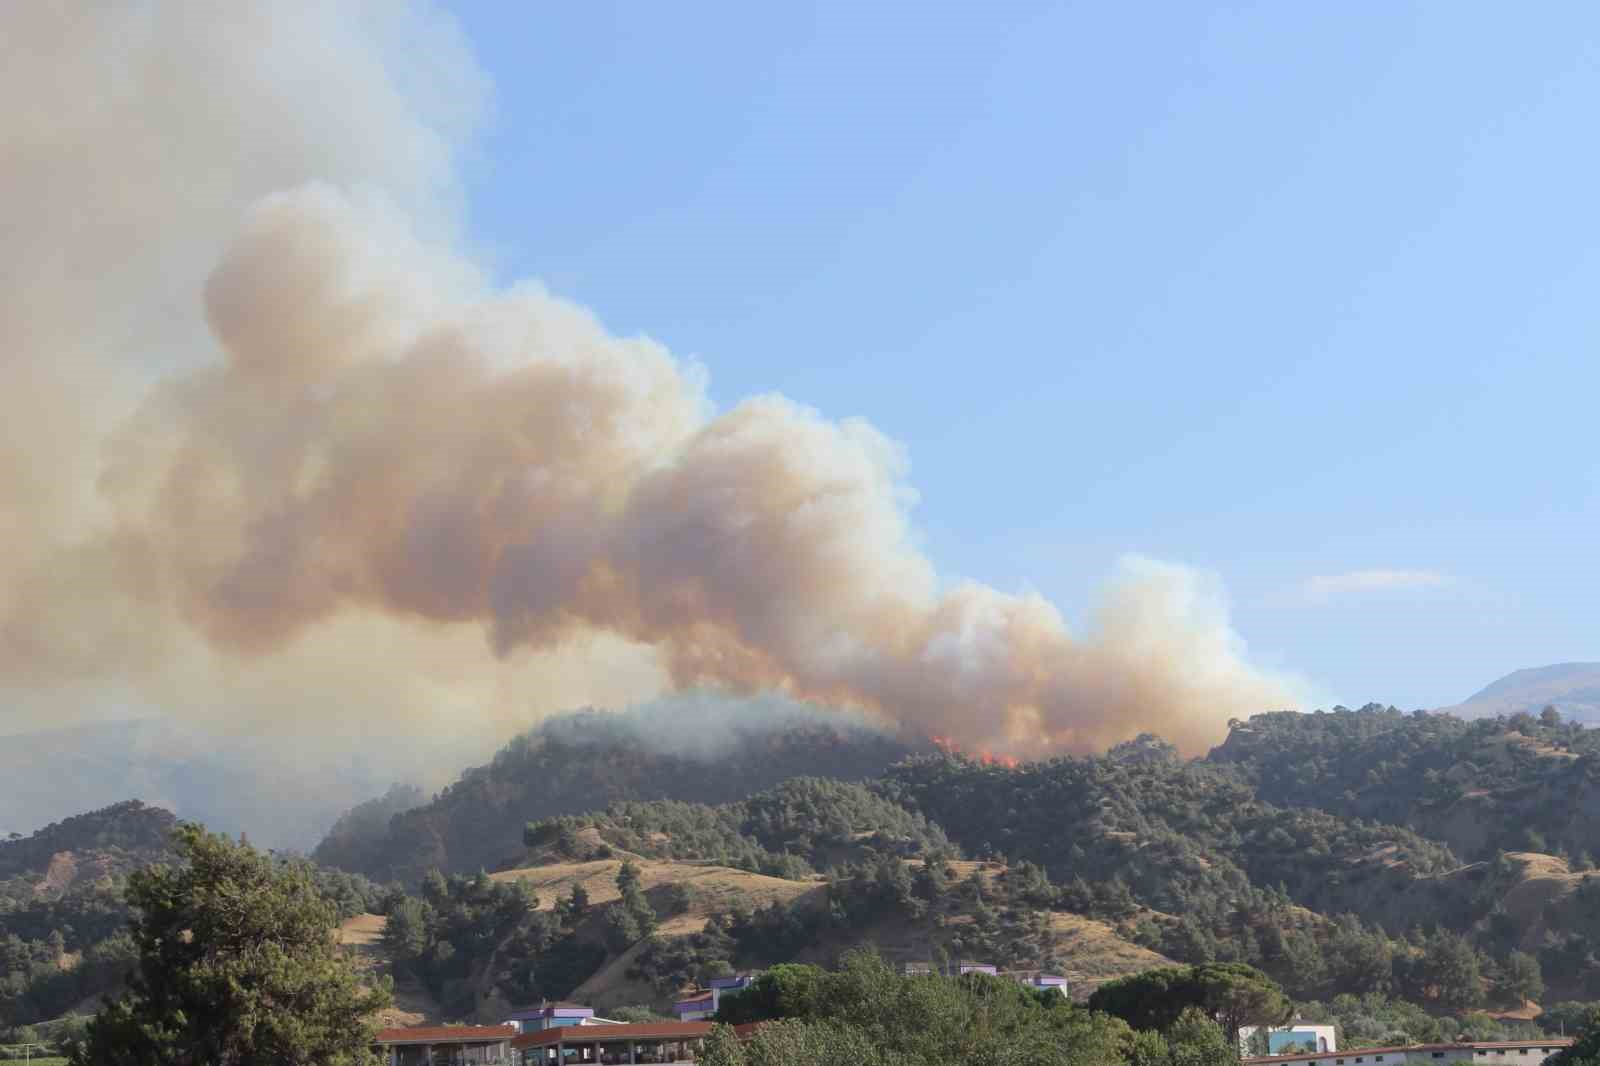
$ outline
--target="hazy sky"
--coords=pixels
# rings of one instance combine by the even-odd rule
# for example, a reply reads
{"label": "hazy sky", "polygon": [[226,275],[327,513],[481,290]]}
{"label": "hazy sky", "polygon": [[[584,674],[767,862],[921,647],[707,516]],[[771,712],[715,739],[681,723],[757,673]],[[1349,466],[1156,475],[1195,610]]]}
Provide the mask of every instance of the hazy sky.
{"label": "hazy sky", "polygon": [[920,533],[940,568],[1012,589],[1034,587],[1071,612],[1125,551],[1187,562],[1222,578],[1253,659],[1310,677],[1328,703],[1448,704],[1512,668],[1600,655],[1595,354],[1600,285],[1596,104],[1600,99],[1600,10],[1581,3],[1513,9],[1489,4],[1231,5],[617,4],[461,5],[465,32],[495,82],[495,115],[471,167],[471,234],[506,280],[530,275],[594,308],[615,331],[646,333],[703,362],[719,403],[774,389],[837,418],[861,414],[908,448]]}

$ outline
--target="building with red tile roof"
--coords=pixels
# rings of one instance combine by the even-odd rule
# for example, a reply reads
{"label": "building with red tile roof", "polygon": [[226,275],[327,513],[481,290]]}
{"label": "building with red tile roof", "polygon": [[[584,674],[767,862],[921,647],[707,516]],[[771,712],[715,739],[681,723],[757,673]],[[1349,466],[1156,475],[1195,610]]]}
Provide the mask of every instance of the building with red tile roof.
{"label": "building with red tile roof", "polygon": [[512,1066],[619,1066],[623,1064],[659,1064],[695,1062],[713,1023],[704,1021],[601,1025],[568,1026],[524,1033],[511,1040],[512,1052],[520,1057],[520,1063]]}
{"label": "building with red tile roof", "polygon": [[392,1066],[512,1066],[510,1042],[519,1033],[515,1025],[493,1026],[448,1026],[389,1028],[381,1030],[374,1037],[373,1048]]}

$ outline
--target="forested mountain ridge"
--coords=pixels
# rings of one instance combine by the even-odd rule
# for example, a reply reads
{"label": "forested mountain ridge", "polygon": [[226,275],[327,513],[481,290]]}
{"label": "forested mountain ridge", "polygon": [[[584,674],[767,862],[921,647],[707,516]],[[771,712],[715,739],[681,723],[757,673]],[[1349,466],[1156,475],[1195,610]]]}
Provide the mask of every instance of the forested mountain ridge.
{"label": "forested mountain ridge", "polygon": [[501,868],[521,855],[523,827],[527,821],[600,810],[618,802],[672,799],[705,804],[733,803],[794,777],[822,776],[845,781],[873,778],[916,749],[914,745],[858,723],[851,717],[814,712],[769,723],[753,717],[735,721],[728,733],[690,743],[696,723],[650,722],[597,712],[582,712],[550,719],[505,745],[487,765],[470,769],[429,803],[394,814],[382,827],[331,835],[312,853],[319,862],[359,872],[375,880],[415,883],[431,869],[461,873]]}
{"label": "forested mountain ridge", "polygon": [[[909,857],[931,852],[954,853],[943,831],[920,814],[887,798],[880,789],[859,783],[801,776],[743,800],[716,806],[667,800],[617,803],[603,811],[531,822],[523,837],[530,848],[551,847],[560,858],[594,850],[597,844],[649,858],[702,860],[778,876],[803,878],[830,868],[882,854]],[[589,844],[580,841],[580,830],[589,831]]]}
{"label": "forested mountain ridge", "polygon": [[[679,987],[731,966],[760,966],[795,958],[828,963],[849,947],[875,943],[897,960],[943,953],[1024,968],[1071,965],[1090,977],[1149,960],[1250,963],[1276,978],[1295,999],[1378,1018],[1397,1017],[1386,1002],[1356,1007],[1338,997],[1375,993],[1409,1001],[1408,1032],[1433,1033],[1425,1019],[1493,1006],[1521,1010],[1526,999],[1600,997],[1600,882],[1581,843],[1590,832],[1600,735],[1552,714],[1470,722],[1373,706],[1356,711],[1262,715],[1234,724],[1228,739],[1205,758],[1183,761],[1157,737],[1141,737],[1102,755],[1003,766],[905,742],[851,723],[809,719],[736,732],[716,746],[668,745],[596,713],[561,717],[524,736],[425,805],[402,790],[350,812],[317,853],[325,864],[341,855],[395,885],[383,893],[364,880],[319,873],[345,913],[374,909],[389,917],[382,948],[409,987],[424,988],[444,1017],[489,1019],[511,1001],[575,994],[662,1010]],[[37,1015],[45,998],[15,999]]]}
{"label": "forested mountain ridge", "polygon": [[1284,885],[1295,900],[1330,913],[1349,910],[1368,892],[1368,880],[1425,877],[1459,865],[1449,849],[1398,826],[1352,821],[1312,808],[1284,808],[1262,801],[1235,773],[1203,763],[1125,762],[1107,758],[1065,758],[1008,769],[961,759],[923,757],[898,764],[884,780],[885,791],[924,814],[972,854],[996,853],[1040,864],[1056,879],[1093,874],[1099,879],[1119,878],[1147,905],[1176,914],[1192,912],[1203,900],[1254,886]]}
{"label": "forested mountain ridge", "polygon": [[169,835],[176,821],[172,813],[134,799],[55,822],[26,837],[20,835],[0,842],[0,881],[33,876],[46,880],[53,860],[62,855],[70,861],[93,863],[102,874],[123,872],[169,853]]}
{"label": "forested mountain ridge", "polygon": [[[641,966],[654,974],[688,974],[684,957],[771,962],[807,943],[842,944],[857,936],[894,939],[908,929],[930,944],[954,929],[988,929],[978,940],[1016,964],[1038,940],[1028,913],[1074,915],[1105,924],[1123,938],[1185,962],[1238,961],[1260,966],[1306,1000],[1378,989],[1456,1011],[1533,994],[1541,966],[1562,995],[1600,994],[1600,924],[1585,917],[1600,888],[1587,880],[1587,857],[1539,852],[1521,813],[1527,803],[1545,802],[1544,820],[1557,840],[1581,837],[1586,815],[1581,781],[1600,737],[1552,716],[1468,722],[1375,706],[1307,715],[1263,715],[1235,725],[1229,740],[1204,759],[1181,761],[1158,738],[1141,738],[1102,756],[1003,766],[940,752],[911,755],[860,784],[798,780],[728,804],[626,800],[588,811],[532,819],[524,841],[532,850],[511,861],[524,868],[633,855],[640,861],[711,863],[792,879],[820,879],[830,885],[827,907],[806,904],[741,925],[733,950],[715,936],[661,969],[646,951]],[[998,897],[977,892],[931,910],[926,865],[962,857],[990,861]],[[1462,803],[1478,822],[1471,834],[1456,825]]]}
{"label": "forested mountain ridge", "polygon": [[1312,807],[1337,815],[1402,825],[1447,845],[1465,860],[1485,860],[1500,851],[1533,851],[1584,858],[1600,843],[1600,731],[1562,720],[1558,712],[1468,721],[1446,714],[1412,713],[1371,705],[1358,711],[1263,714],[1237,725],[1204,762],[1233,768],[1261,800],[1285,806]]}

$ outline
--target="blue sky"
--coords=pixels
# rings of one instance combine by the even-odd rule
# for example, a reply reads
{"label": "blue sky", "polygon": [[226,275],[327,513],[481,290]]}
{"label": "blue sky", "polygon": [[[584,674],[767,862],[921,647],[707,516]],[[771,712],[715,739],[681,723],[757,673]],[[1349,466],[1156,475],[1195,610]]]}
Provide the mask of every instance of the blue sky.
{"label": "blue sky", "polygon": [[506,281],[532,276],[592,308],[618,333],[647,333],[707,367],[718,403],[775,390],[835,417],[863,416],[907,447],[925,547],[943,571],[1014,589],[1035,587],[1077,617],[1123,552],[1181,561],[1220,575],[1254,660],[1308,676],[1329,703],[1450,704],[1512,668],[1600,656],[1596,432],[1600,153],[1600,9],[1580,4],[1141,5],[613,4],[460,4],[454,9],[495,86],[494,116],[469,166],[471,235]]}

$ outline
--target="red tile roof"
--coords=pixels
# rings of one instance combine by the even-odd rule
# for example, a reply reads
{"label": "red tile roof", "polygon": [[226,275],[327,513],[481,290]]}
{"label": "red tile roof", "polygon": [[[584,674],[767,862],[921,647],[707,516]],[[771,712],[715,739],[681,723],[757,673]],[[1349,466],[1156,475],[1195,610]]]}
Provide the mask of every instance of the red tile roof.
{"label": "red tile roof", "polygon": [[587,1043],[599,1041],[674,1039],[690,1039],[706,1035],[711,1030],[711,1022],[671,1022],[599,1025],[565,1026],[525,1033],[511,1041],[514,1048],[521,1049],[565,1043]]}
{"label": "red tile roof", "polygon": [[736,1036],[742,1042],[749,1042],[761,1028],[772,1023],[767,1020],[758,1021],[738,1024],[733,1027]]}
{"label": "red tile roof", "polygon": [[509,1025],[494,1026],[460,1026],[391,1028],[380,1030],[374,1038],[376,1043],[433,1043],[492,1042],[510,1039],[518,1034],[517,1027]]}

